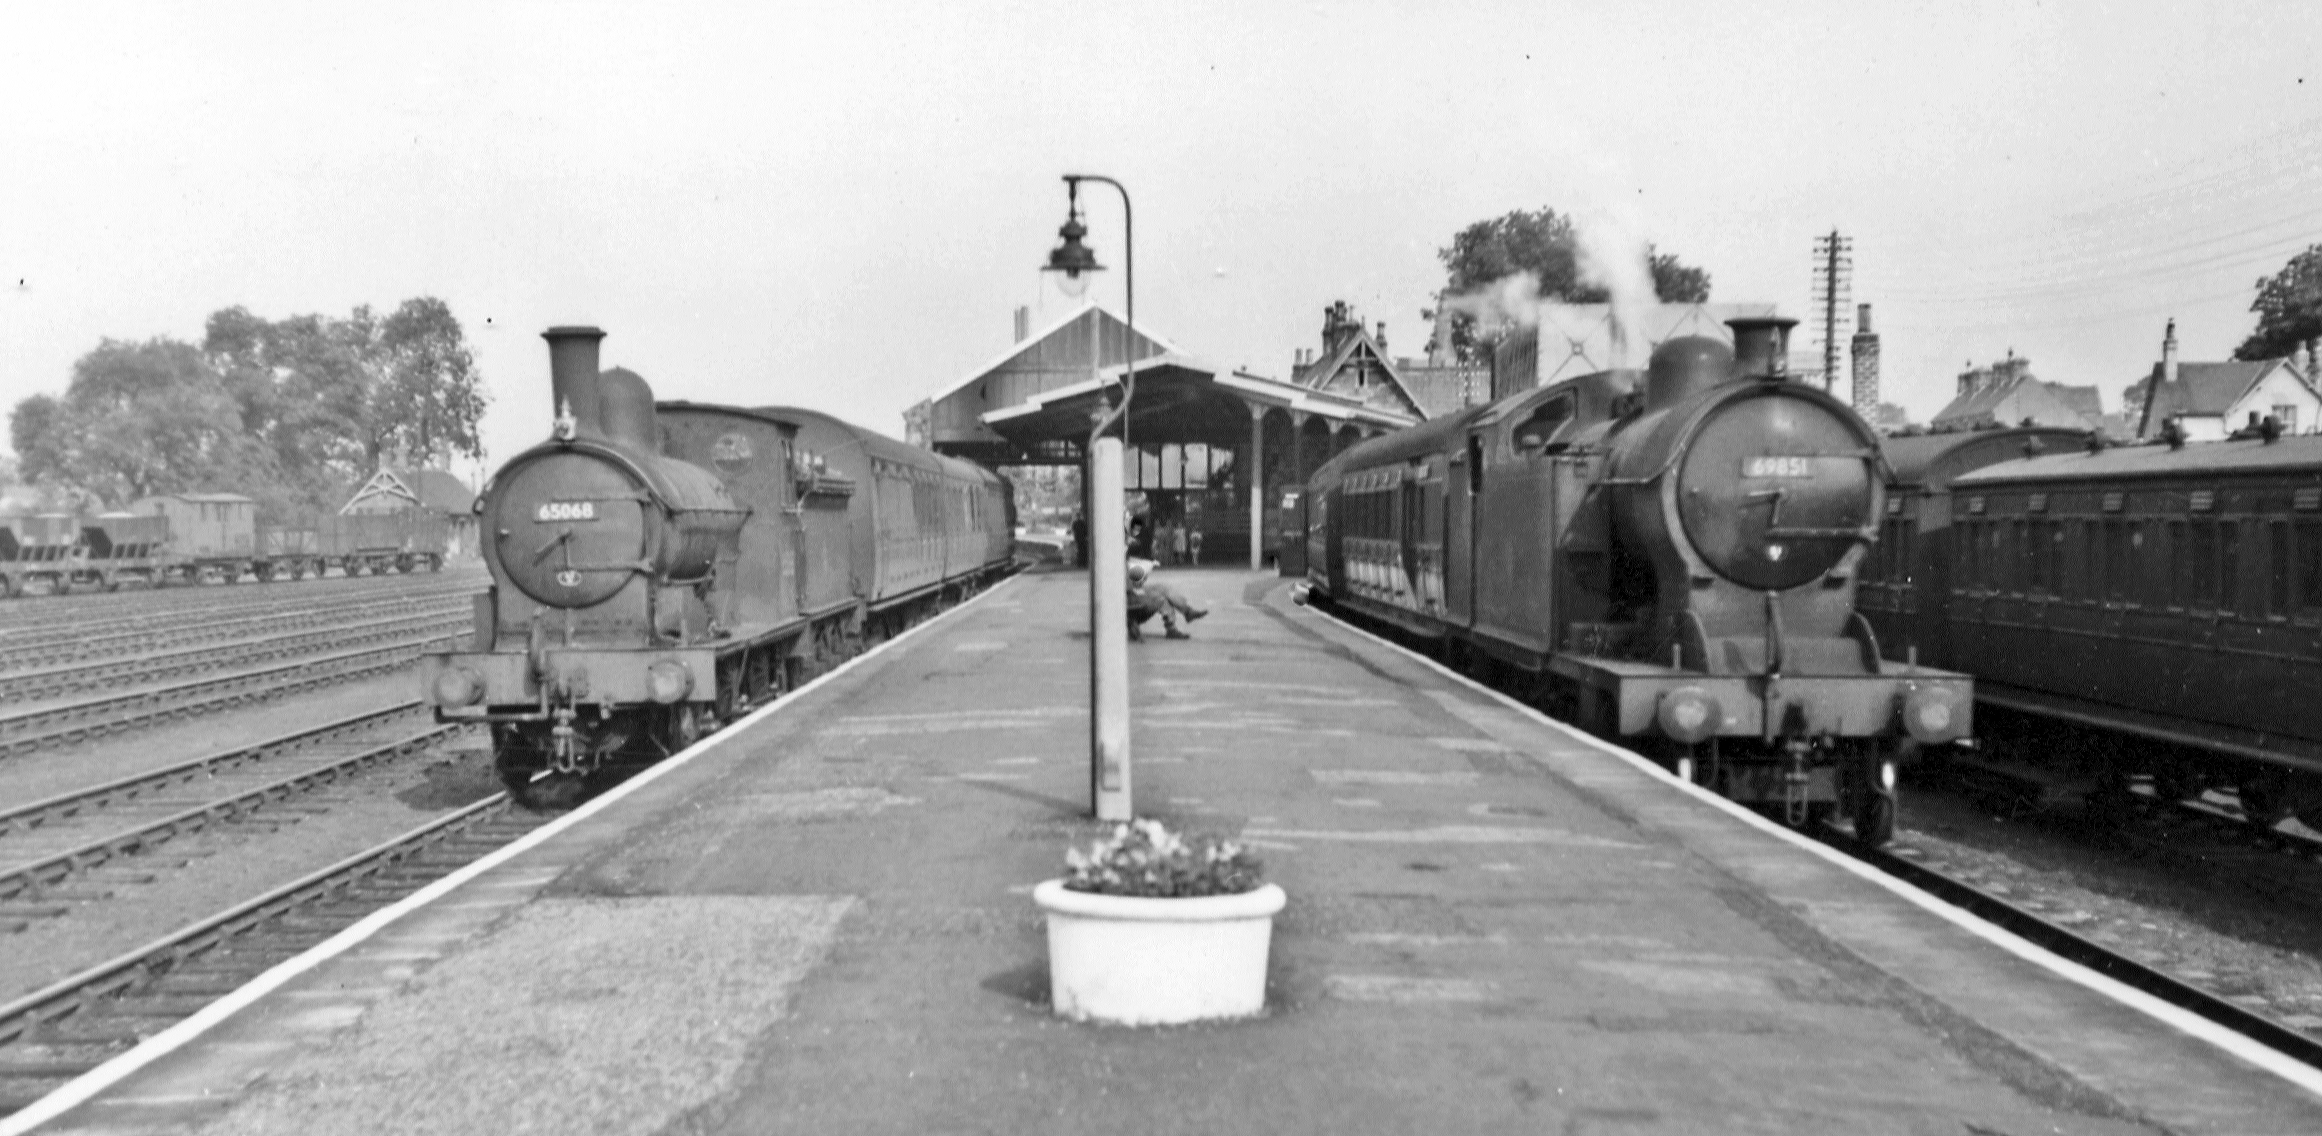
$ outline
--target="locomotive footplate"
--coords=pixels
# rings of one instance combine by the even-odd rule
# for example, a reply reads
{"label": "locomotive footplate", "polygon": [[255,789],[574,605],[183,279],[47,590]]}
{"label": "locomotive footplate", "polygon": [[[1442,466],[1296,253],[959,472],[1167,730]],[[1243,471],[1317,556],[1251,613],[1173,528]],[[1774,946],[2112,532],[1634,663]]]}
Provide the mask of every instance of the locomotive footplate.
{"label": "locomotive footplate", "polygon": [[543,650],[538,674],[528,652],[449,652],[423,655],[418,663],[421,696],[435,707],[439,720],[449,722],[523,721],[545,720],[542,711],[544,684],[550,701],[561,704],[623,705],[712,701],[717,691],[717,651],[704,647],[647,651],[550,648]]}
{"label": "locomotive footplate", "polygon": [[1583,725],[1619,738],[1665,738],[1688,745],[1715,738],[1778,744],[1784,739],[1913,740],[1923,745],[1955,742],[1972,735],[1973,680],[1959,673],[1893,664],[1883,673],[1832,675],[1716,675],[1629,660],[1559,654],[1549,661],[1550,672],[1580,688]]}

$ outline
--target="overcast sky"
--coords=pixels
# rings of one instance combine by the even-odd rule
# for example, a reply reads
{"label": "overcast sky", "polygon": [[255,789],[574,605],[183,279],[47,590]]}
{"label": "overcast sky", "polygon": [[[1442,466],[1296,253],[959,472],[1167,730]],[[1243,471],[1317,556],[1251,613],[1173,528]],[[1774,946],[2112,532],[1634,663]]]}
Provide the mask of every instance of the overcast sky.
{"label": "overcast sky", "polygon": [[[2156,358],[2164,320],[2176,316],[2186,359],[2222,359],[2251,328],[2252,283],[2322,236],[2322,5],[2309,0],[2185,3],[1732,3],[901,3],[897,4],[105,4],[12,6],[0,44],[0,399],[64,389],[72,362],[104,338],[198,337],[209,312],[238,303],[269,319],[441,296],[465,325],[492,396],[485,440],[500,459],[546,434],[545,326],[589,322],[607,330],[605,360],[643,373],[664,398],[813,405],[896,435],[902,410],[1005,349],[1016,305],[1054,316],[1066,303],[1037,273],[1064,217],[1064,171],[1111,174],[1134,193],[1139,322],[1210,361],[1282,377],[1335,299],[1388,326],[1392,353],[1420,353],[1442,247],[1467,222],[1542,205],[1628,227],[1712,276],[1715,301],[1769,301],[1810,316],[1813,238],[1836,228],[1854,241],[1854,300],[1874,304],[1889,394],[1923,420],[1947,399],[1961,364],[2027,354],[2043,379],[2102,385],[2108,407]],[[1107,303],[1121,300],[1121,206],[1100,189],[1088,208]]]}

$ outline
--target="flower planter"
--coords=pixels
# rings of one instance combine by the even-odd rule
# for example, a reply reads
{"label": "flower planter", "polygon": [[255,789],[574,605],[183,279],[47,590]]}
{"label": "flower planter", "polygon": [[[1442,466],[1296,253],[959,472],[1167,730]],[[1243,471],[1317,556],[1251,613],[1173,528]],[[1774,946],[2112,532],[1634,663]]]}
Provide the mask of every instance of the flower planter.
{"label": "flower planter", "polygon": [[1287,902],[1283,889],[1271,883],[1247,893],[1194,898],[1123,897],[1068,890],[1060,878],[1038,884],[1033,898],[1047,918],[1052,998],[1055,1013],[1071,1019],[1127,1025],[1152,1025],[1249,1016],[1262,1012],[1272,918]]}

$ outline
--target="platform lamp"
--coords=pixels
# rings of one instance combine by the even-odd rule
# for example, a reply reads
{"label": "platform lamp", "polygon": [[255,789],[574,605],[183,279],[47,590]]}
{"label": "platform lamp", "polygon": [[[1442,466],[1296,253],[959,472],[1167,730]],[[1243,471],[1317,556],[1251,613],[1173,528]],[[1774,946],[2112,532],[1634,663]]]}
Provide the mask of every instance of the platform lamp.
{"label": "platform lamp", "polygon": [[[1128,708],[1125,505],[1123,483],[1123,437],[1107,435],[1118,422],[1126,432],[1126,415],[1134,389],[1135,344],[1129,342],[1121,399],[1116,405],[1100,385],[1104,407],[1098,411],[1084,452],[1089,515],[1087,521],[1090,590],[1091,810],[1099,820],[1132,820],[1131,740]],[[1092,251],[1081,242],[1087,231],[1077,202],[1081,181],[1102,182],[1121,194],[1124,212],[1125,282],[1130,338],[1134,337],[1133,217],[1127,192],[1118,181],[1098,175],[1068,174],[1068,220],[1059,230],[1061,241],[1050,255],[1045,270],[1058,273],[1065,290],[1077,295],[1087,285],[1086,274],[1103,270]],[[1101,328],[1092,338],[1092,369],[1101,374]]]}

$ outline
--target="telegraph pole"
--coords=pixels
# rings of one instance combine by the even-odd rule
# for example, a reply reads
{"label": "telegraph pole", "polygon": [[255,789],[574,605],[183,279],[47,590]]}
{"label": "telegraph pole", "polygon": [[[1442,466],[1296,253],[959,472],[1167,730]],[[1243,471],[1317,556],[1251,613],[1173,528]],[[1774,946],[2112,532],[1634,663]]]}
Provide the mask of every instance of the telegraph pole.
{"label": "telegraph pole", "polygon": [[1816,301],[1822,308],[1823,380],[1826,392],[1834,392],[1840,364],[1840,330],[1846,319],[1846,310],[1850,300],[1852,241],[1834,228],[1829,234],[1816,238],[1815,250],[1814,287]]}

